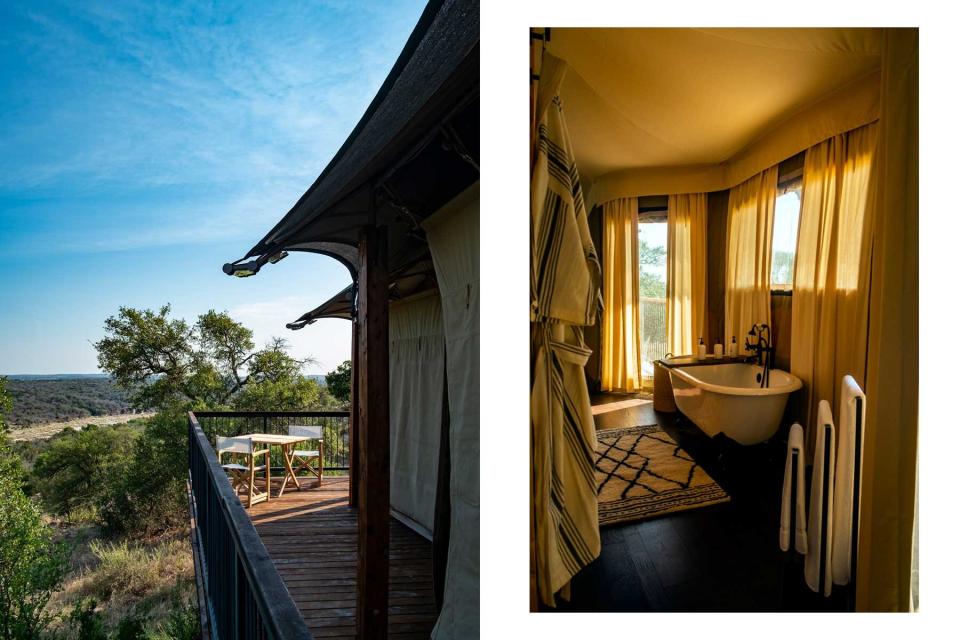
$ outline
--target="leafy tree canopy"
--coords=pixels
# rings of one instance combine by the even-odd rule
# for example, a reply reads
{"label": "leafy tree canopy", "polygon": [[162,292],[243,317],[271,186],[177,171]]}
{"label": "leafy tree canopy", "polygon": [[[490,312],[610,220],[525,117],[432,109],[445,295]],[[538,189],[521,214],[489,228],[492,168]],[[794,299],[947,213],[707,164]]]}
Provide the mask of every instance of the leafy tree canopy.
{"label": "leafy tree canopy", "polygon": [[348,403],[350,399],[352,372],[352,365],[350,360],[346,360],[333,371],[325,374],[325,380],[327,387],[332,395],[338,400],[343,403]]}
{"label": "leafy tree canopy", "polygon": [[195,409],[233,408],[255,410],[281,410],[321,408],[329,398],[315,381],[304,376],[301,371],[308,360],[298,360],[289,355],[287,342],[276,337],[260,351],[255,348],[252,331],[223,313],[211,310],[200,316],[194,324],[171,318],[169,303],[156,311],[121,307],[117,315],[105,320],[105,338],[95,343],[100,368],[112,375],[120,387],[135,391],[131,400],[137,407],[175,410],[188,407]]}

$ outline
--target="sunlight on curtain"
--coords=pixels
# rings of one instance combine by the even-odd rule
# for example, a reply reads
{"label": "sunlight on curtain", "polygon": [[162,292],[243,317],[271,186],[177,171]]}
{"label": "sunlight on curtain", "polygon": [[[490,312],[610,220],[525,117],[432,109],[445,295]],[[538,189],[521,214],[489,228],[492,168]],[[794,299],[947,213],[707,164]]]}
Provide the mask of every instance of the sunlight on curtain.
{"label": "sunlight on curtain", "polygon": [[706,326],[706,237],[707,197],[705,193],[670,195],[668,199],[667,243],[667,295],[666,314],[668,351],[676,355],[694,354],[700,337],[704,337]]}
{"label": "sunlight on curtain", "polygon": [[770,286],[773,216],[777,190],[778,168],[774,166],[730,190],[727,230],[726,287],[725,298],[725,346],[736,335],[742,353],[744,340],[753,324],[770,323]]}
{"label": "sunlight on curtain", "polygon": [[867,199],[877,129],[876,125],[869,125],[827,140],[809,149],[805,154],[801,211],[792,306],[791,371],[804,381],[800,395],[801,420],[807,425],[807,450],[812,453],[816,404],[824,398],[834,407],[838,406],[842,376],[850,373],[863,387],[866,362],[868,286],[866,269],[860,266],[869,263],[872,235],[869,230]]}
{"label": "sunlight on curtain", "polygon": [[601,346],[601,389],[605,391],[624,392],[639,392],[644,388],[641,370],[641,315],[639,281],[640,275],[637,214],[638,210],[638,198],[625,198],[603,204],[604,223],[603,258],[603,297],[604,307]]}

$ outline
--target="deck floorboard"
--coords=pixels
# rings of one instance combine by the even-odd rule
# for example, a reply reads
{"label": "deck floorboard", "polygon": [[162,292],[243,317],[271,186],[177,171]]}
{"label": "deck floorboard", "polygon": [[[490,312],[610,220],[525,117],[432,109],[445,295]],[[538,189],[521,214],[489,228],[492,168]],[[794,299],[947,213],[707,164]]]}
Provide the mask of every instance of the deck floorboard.
{"label": "deck floorboard", "polygon": [[[346,476],[324,477],[322,485],[317,487],[315,481],[301,481],[303,489],[299,491],[288,486],[282,497],[256,504],[248,513],[314,638],[355,638],[357,542],[357,512],[347,504],[349,481]],[[437,618],[433,589],[432,554],[430,542],[397,521],[392,520],[390,529],[389,628],[389,636],[399,638],[428,638]]]}

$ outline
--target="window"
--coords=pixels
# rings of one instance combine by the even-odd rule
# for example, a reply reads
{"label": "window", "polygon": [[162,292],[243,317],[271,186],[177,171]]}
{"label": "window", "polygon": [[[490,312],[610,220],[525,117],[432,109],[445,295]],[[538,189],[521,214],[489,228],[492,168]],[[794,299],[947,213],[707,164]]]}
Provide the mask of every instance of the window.
{"label": "window", "polygon": [[774,211],[773,242],[773,249],[771,273],[771,290],[776,291],[792,291],[800,212],[801,194],[800,185],[785,189],[776,199]]}
{"label": "window", "polygon": [[641,213],[638,226],[639,254],[639,281],[641,309],[641,373],[644,378],[653,378],[653,362],[666,356],[667,344],[665,312],[666,308],[666,263],[667,229],[665,212],[653,212],[649,214]]}

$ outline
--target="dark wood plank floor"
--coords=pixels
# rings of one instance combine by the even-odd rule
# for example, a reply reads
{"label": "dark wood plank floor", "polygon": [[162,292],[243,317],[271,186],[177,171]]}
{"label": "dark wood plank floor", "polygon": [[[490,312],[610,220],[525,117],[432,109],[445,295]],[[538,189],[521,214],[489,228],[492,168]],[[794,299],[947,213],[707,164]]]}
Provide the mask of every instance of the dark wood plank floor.
{"label": "dark wood plank floor", "polygon": [[[357,511],[348,505],[348,478],[342,477],[325,477],[321,488],[313,481],[301,481],[305,490],[288,489],[281,498],[259,503],[250,510],[250,516],[280,574],[315,638],[355,638],[355,613],[357,546]],[[431,546],[429,542],[399,522],[390,521],[389,633],[391,638],[428,638],[438,616],[434,600]]]}
{"label": "dark wood plank floor", "polygon": [[605,394],[594,398],[594,416],[598,430],[638,425],[659,424],[732,496],[729,503],[668,515],[649,520],[602,528],[602,555],[573,579],[571,601],[560,606],[561,611],[821,611],[844,610],[848,594],[844,588],[835,586],[833,596],[827,600],[809,591],[803,583],[801,557],[790,560],[778,547],[779,513],[786,439],[779,434],[770,443],[747,448],[719,440],[712,440],[679,414],[655,413],[651,401],[640,396]]}

